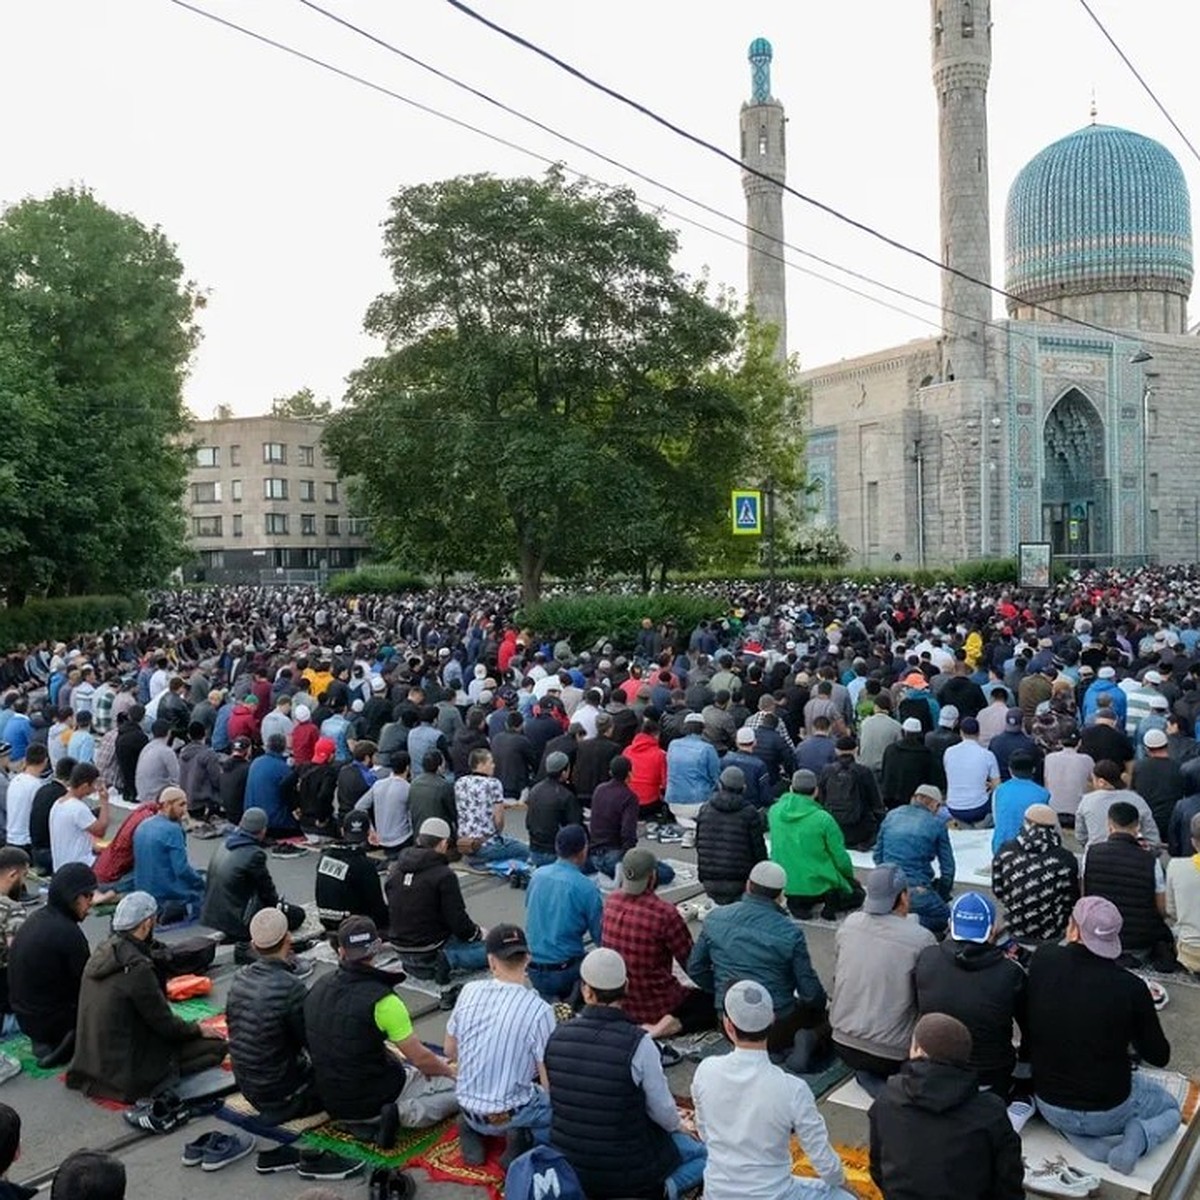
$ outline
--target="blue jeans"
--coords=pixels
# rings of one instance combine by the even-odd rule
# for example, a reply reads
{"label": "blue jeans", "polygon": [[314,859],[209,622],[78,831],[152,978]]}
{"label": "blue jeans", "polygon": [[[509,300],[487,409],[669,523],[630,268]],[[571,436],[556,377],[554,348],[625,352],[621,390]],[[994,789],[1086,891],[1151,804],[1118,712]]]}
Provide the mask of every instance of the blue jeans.
{"label": "blue jeans", "polygon": [[1106,1111],[1077,1111],[1054,1106],[1037,1097],[1038,1110],[1049,1124],[1063,1134],[1080,1153],[1093,1160],[1107,1162],[1110,1151],[1121,1143],[1133,1125],[1140,1126],[1146,1145],[1145,1154],[1173,1136],[1181,1122],[1180,1110],[1175,1100],[1161,1087],[1135,1071],[1132,1075],[1130,1096],[1121,1105]]}
{"label": "blue jeans", "polygon": [[548,865],[556,861],[557,855],[554,853],[549,853],[540,851],[530,850],[528,860],[533,867],[536,868]]}
{"label": "blue jeans", "polygon": [[580,978],[579,966],[581,959],[564,968],[551,970],[539,969],[531,964],[527,966],[527,975],[533,987],[543,999],[551,1003],[556,1001],[569,999],[575,990]]}
{"label": "blue jeans", "polygon": [[474,942],[467,942],[452,937],[441,947],[451,971],[470,972],[482,970],[487,967],[487,955],[485,945],[482,939]]}
{"label": "blue jeans", "polygon": [[[624,854],[617,850],[608,850],[593,854],[585,867],[585,873],[601,873],[612,879],[616,878],[617,869]],[[656,871],[657,886],[660,888],[668,886],[674,881],[676,871],[667,863],[659,860]]]}
{"label": "blue jeans", "polygon": [[947,930],[949,919],[949,906],[933,888],[926,885],[915,885],[910,888],[909,895],[910,910],[917,915],[921,925],[935,934],[939,934]]}
{"label": "blue jeans", "polygon": [[680,1195],[698,1186],[702,1181],[707,1158],[707,1150],[704,1144],[695,1138],[680,1132],[671,1134],[672,1141],[681,1158],[681,1163],[664,1182],[666,1200],[677,1200]]}
{"label": "blue jeans", "polygon": [[462,1111],[463,1118],[472,1129],[484,1136],[498,1136],[514,1129],[529,1129],[536,1144],[544,1145],[549,1143],[552,1110],[548,1094],[542,1087],[535,1085],[533,1098],[526,1104],[514,1112],[510,1121],[501,1125],[479,1120],[472,1114]]}
{"label": "blue jeans", "polygon": [[499,861],[512,860],[526,861],[530,855],[529,847],[520,841],[500,835],[496,835],[483,844],[477,852],[467,859],[472,866],[480,866]]}

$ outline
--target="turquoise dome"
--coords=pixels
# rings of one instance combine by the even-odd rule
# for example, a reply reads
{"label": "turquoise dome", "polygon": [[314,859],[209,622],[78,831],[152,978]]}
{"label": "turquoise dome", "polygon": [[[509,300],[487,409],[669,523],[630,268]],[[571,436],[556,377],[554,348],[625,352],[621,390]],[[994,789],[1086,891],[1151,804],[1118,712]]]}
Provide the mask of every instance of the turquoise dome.
{"label": "turquoise dome", "polygon": [[1193,267],[1189,192],[1182,170],[1173,155],[1159,143],[1129,130],[1092,124],[1054,143],[1034,157],[1016,176],[1008,196],[1006,215],[1006,291],[1034,304],[1064,296],[1123,291],[1163,291],[1188,296],[1192,287]]}
{"label": "turquoise dome", "polygon": [[753,40],[749,46],[748,57],[752,63],[757,59],[761,59],[770,62],[773,56],[773,52],[770,40],[760,37]]}

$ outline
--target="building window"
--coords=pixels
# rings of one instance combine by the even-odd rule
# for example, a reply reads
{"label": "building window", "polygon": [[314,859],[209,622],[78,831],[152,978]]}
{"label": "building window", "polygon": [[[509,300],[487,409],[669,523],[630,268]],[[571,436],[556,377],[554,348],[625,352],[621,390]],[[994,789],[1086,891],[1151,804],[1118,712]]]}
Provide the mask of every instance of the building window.
{"label": "building window", "polygon": [[214,446],[200,446],[195,449],[195,465],[199,468],[216,468],[220,466],[219,448]]}
{"label": "building window", "polygon": [[327,549],[327,559],[329,567],[339,567],[344,565],[344,551],[340,548],[335,547]]}
{"label": "building window", "polygon": [[263,462],[269,464],[286,464],[286,445],[282,443],[269,442],[263,444]]}
{"label": "building window", "polygon": [[220,550],[200,551],[200,560],[202,565],[207,569],[223,569],[224,565],[224,552]]}
{"label": "building window", "polygon": [[339,486],[337,481],[326,481],[324,489],[326,502],[332,504],[338,503],[339,497]]}
{"label": "building window", "polygon": [[879,486],[877,480],[866,483],[866,537],[868,552],[878,550],[880,538]]}
{"label": "building window", "polygon": [[221,486],[219,481],[198,483],[192,484],[192,500],[195,505],[219,503],[221,499]]}
{"label": "building window", "polygon": [[347,519],[347,531],[350,536],[356,536],[360,537],[365,536],[369,531],[369,518],[357,517],[352,517]]}
{"label": "building window", "polygon": [[232,537],[239,538],[243,536],[243,518],[241,514],[234,514],[232,518]]}
{"label": "building window", "polygon": [[310,479],[303,479],[299,481],[299,498],[302,503],[315,503],[315,482]]}
{"label": "building window", "polygon": [[965,39],[973,39],[975,30],[972,6],[970,0],[965,0],[962,12],[962,37]]}
{"label": "building window", "polygon": [[288,515],[280,513],[267,513],[265,516],[265,533],[268,535],[288,535]]}
{"label": "building window", "polygon": [[1152,545],[1158,541],[1160,534],[1160,525],[1159,510],[1155,507],[1148,510],[1148,538]]}
{"label": "building window", "polygon": [[303,557],[304,567],[311,569],[319,568],[322,564],[322,550],[315,548],[307,548],[302,551]]}
{"label": "building window", "polygon": [[230,497],[232,502],[239,503],[243,500],[242,480],[236,479],[231,481],[230,486]]}
{"label": "building window", "polygon": [[327,515],[325,519],[325,532],[328,537],[336,537],[340,535],[340,520],[338,516],[334,515]]}
{"label": "building window", "polygon": [[193,534],[197,537],[222,537],[222,518],[218,516],[193,517]]}
{"label": "building window", "polygon": [[286,500],[288,496],[288,487],[286,478],[268,477],[263,480],[264,488],[264,499],[273,500]]}
{"label": "building window", "polygon": [[234,467],[241,467],[241,448],[239,444],[232,444],[229,448],[229,457],[230,465]]}
{"label": "building window", "polygon": [[299,465],[306,467],[313,467],[315,459],[313,446],[303,446],[298,446],[299,461]]}
{"label": "building window", "polygon": [[1156,471],[1149,473],[1149,491],[1150,495],[1155,497],[1159,495],[1159,475]]}
{"label": "building window", "polygon": [[305,536],[315,536],[317,532],[317,524],[316,515],[311,513],[303,513],[300,518],[301,524],[300,533]]}

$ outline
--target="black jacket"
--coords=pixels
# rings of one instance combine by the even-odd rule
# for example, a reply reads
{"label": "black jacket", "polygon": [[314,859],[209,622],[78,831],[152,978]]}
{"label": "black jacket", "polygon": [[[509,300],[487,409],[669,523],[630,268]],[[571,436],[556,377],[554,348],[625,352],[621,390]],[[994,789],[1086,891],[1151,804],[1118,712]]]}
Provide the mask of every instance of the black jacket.
{"label": "black jacket", "polygon": [[453,783],[440,773],[423,772],[411,781],[408,798],[408,808],[413,832],[417,833],[425,820],[435,817],[445,820],[450,827],[451,833],[450,845],[455,844],[457,825],[457,814]]}
{"label": "black jacket", "polygon": [[538,765],[537,755],[532,745],[522,732],[511,730],[503,730],[492,737],[491,748],[495,764],[495,776],[502,782],[505,798],[519,798],[530,784]]}
{"label": "black jacket", "polygon": [[696,851],[698,875],[708,895],[718,903],[727,903],[737,900],[744,892],[750,872],[756,863],[767,858],[762,819],[759,810],[746,802],[743,793],[718,789],[698,813],[696,820]]}
{"label": "black jacket", "polygon": [[446,857],[432,848],[413,846],[400,852],[386,882],[390,937],[397,946],[412,951],[436,950],[452,937],[465,941],[475,941],[482,935],[479,927],[468,915],[456,873],[450,869]]}
{"label": "black jacket", "polygon": [[367,858],[364,847],[341,844],[329,847],[322,854],[316,867],[315,896],[319,918],[326,929],[332,933],[346,917],[352,915],[368,915],[382,931],[388,926],[388,912],[375,863]]}
{"label": "black jacket", "polygon": [[139,724],[127,719],[121,726],[118,732],[115,745],[115,756],[122,783],[122,795],[131,799],[136,796],[135,778],[137,761],[141,751],[148,742],[149,738]]}
{"label": "black jacket", "polygon": [[248,1100],[258,1109],[280,1108],[311,1080],[312,1071],[307,1049],[304,1007],[307,989],[287,963],[279,959],[261,959],[239,969],[231,985],[226,1006],[230,1054],[237,1084]]}
{"label": "black jacket", "polygon": [[249,921],[258,910],[278,904],[279,897],[268,868],[265,850],[259,840],[236,828],[226,838],[214,853],[207,872],[206,894],[201,918],[204,924],[219,930],[235,942],[249,942]]}
{"label": "black jacket", "polygon": [[1130,787],[1144,799],[1151,810],[1158,828],[1161,843],[1167,843],[1171,818],[1178,801],[1184,797],[1186,791],[1183,774],[1178,764],[1169,757],[1158,758],[1148,757],[1134,763]]}
{"label": "black jacket", "polygon": [[600,736],[580,742],[570,778],[576,794],[584,805],[588,804],[596,787],[610,778],[610,761],[621,753],[621,748],[616,741]]}
{"label": "black jacket", "polygon": [[937,784],[942,772],[934,754],[924,743],[922,735],[906,734],[898,741],[891,744],[885,749],[882,761],[881,782],[882,799],[889,810],[910,802],[917,787],[922,784]]}
{"label": "black jacket", "polygon": [[971,1031],[973,1042],[971,1066],[978,1074],[980,1083],[997,1089],[1004,1097],[1016,1061],[1011,1038],[1014,1018],[1025,1034],[1025,974],[1022,968],[993,945],[959,942],[948,938],[939,945],[927,947],[916,959],[915,977],[918,1014],[943,1013],[957,1018]]}
{"label": "black jacket", "polygon": [[1008,1119],[1005,1102],[994,1094],[979,1091],[976,1074],[969,1069],[922,1059],[907,1062],[889,1082],[868,1113],[870,1129],[870,1174],[886,1200],[1024,1200],[1021,1141]]}
{"label": "black jacket", "polygon": [[555,840],[559,829],[567,825],[582,823],[582,806],[573,791],[558,779],[544,778],[531,789],[527,800],[526,829],[531,850],[552,855],[555,851]]}
{"label": "black jacket", "polygon": [[227,820],[235,824],[239,823],[244,811],[244,798],[250,763],[248,758],[230,756],[222,762],[218,787],[220,802]]}
{"label": "black jacket", "polygon": [[9,993],[10,1003],[24,1033],[35,1042],[50,1046],[57,1045],[75,1026],[82,975],[90,953],[89,944],[72,907],[75,897],[59,872],[51,880],[46,906],[29,917],[18,930],[8,952]]}
{"label": "black jacket", "polygon": [[470,773],[469,758],[472,750],[481,748],[486,749],[489,744],[486,734],[481,730],[471,730],[465,727],[456,732],[450,743],[450,760],[454,776],[464,776]]}
{"label": "black jacket", "polygon": [[[336,795],[339,784],[339,768],[333,763],[320,764],[312,762],[297,767],[297,792],[298,806],[301,811],[301,824],[303,828],[320,829],[328,828],[334,813]],[[350,764],[356,775],[360,774],[356,765]]]}

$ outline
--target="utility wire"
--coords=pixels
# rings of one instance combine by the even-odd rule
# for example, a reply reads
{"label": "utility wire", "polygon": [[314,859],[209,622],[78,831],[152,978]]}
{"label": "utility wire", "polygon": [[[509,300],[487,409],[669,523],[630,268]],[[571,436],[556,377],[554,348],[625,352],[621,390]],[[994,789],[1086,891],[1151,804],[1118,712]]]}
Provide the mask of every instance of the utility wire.
{"label": "utility wire", "polygon": [[1200,152],[1172,116],[1158,96],[1086,0],[1079,0],[1082,7],[1155,105],[1195,158],[1200,162]]}

